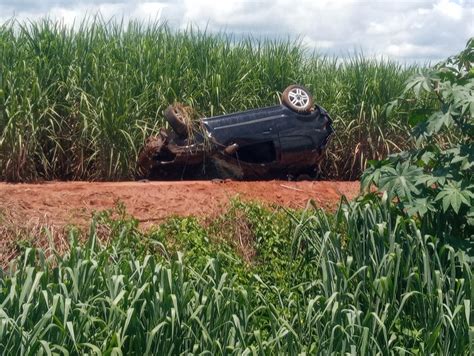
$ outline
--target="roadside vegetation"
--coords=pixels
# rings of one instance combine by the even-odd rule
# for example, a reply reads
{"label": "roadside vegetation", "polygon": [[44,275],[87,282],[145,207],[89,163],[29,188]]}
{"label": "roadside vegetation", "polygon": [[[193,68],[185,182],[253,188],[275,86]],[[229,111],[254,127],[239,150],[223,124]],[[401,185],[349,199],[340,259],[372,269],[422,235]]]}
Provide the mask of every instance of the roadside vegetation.
{"label": "roadside vegetation", "polygon": [[[137,154],[148,136],[155,133],[164,122],[162,113],[170,103],[178,101],[190,106],[200,115],[207,116],[277,104],[281,93],[288,85],[298,83],[307,86],[313,94],[315,101],[327,109],[334,119],[336,132],[321,168],[322,177],[342,180],[357,179],[370,159],[380,159],[391,153],[411,147],[408,138],[410,132],[407,112],[392,112],[389,116],[383,106],[401,92],[407,79],[418,67],[367,58],[359,53],[344,59],[329,57],[310,52],[299,41],[254,39],[249,37],[236,38],[229,34],[212,34],[190,28],[184,31],[174,31],[164,24],[106,22],[97,17],[82,23],[76,31],[50,20],[28,23],[8,22],[0,27],[0,179],[11,181],[66,179],[118,180],[134,178]],[[432,106],[436,103],[420,101],[416,107]]]}
{"label": "roadside vegetation", "polygon": [[[193,218],[175,218],[146,232],[138,230],[138,222],[122,211],[100,213],[95,217],[87,234],[71,228],[69,250],[60,254],[51,239],[50,248],[38,249],[27,240],[17,247],[22,252],[0,273],[0,354],[228,354],[265,355],[269,354],[470,355],[474,349],[473,307],[474,225],[473,137],[474,97],[474,40],[469,40],[465,50],[432,68],[417,73],[379,109],[390,126],[388,117],[399,118],[406,116],[406,124],[413,127],[413,140],[405,143],[403,152],[372,161],[362,176],[363,195],[351,202],[342,200],[336,213],[325,212],[310,202],[304,211],[265,208],[235,201],[229,211],[214,221],[203,223]],[[288,71],[269,75],[275,66],[262,70],[271,82]],[[262,46],[261,58],[278,60],[286,57],[263,53],[270,47]],[[364,101],[363,92],[357,91],[351,101],[359,104]],[[194,34],[170,34],[169,38],[185,40]],[[260,102],[262,95],[249,95],[247,103]],[[213,110],[223,110],[232,103],[223,101]],[[246,92],[242,92],[234,104],[238,108]],[[240,47],[236,45],[220,54],[224,56]],[[219,38],[200,35],[201,41]]]}
{"label": "roadside vegetation", "polygon": [[[139,231],[137,221],[123,216],[113,220],[105,212],[96,218],[85,237],[76,230],[71,232],[69,253],[58,254],[52,249],[40,250],[23,245],[23,253],[0,278],[0,354],[123,354],[136,355],[196,353],[224,354],[329,353],[386,354],[468,354],[471,319],[472,265],[466,252],[449,245],[439,236],[433,235],[414,218],[405,215],[391,204],[386,196],[371,195],[348,204],[344,203],[334,216],[311,206],[304,212],[270,210],[236,201],[229,212],[210,225],[203,225],[193,218],[176,218],[145,234]],[[103,231],[108,231],[108,239],[104,239]]]}

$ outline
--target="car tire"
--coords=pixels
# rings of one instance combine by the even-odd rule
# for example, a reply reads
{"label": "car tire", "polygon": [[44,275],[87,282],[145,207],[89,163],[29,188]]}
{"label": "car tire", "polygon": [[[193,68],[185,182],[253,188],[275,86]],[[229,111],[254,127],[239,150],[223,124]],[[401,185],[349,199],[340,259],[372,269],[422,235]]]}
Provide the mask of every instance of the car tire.
{"label": "car tire", "polygon": [[165,117],[171,127],[178,136],[185,138],[188,136],[188,127],[190,120],[188,114],[182,105],[171,105],[165,110],[164,115]]}
{"label": "car tire", "polygon": [[290,85],[283,91],[281,99],[282,103],[290,109],[299,113],[309,113],[313,106],[313,99],[309,91],[305,87],[298,85]]}

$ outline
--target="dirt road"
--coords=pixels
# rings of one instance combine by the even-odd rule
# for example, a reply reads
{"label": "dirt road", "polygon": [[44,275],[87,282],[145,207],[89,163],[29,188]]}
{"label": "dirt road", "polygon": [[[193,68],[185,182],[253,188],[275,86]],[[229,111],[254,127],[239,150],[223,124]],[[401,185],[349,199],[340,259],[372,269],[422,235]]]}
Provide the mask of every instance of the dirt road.
{"label": "dirt road", "polygon": [[275,181],[260,182],[210,181],[181,181],[179,182],[113,182],[98,183],[80,182],[51,182],[39,184],[8,184],[0,183],[0,268],[4,268],[13,257],[17,255],[22,247],[33,245],[48,250],[52,240],[56,251],[65,251],[68,247],[68,226],[73,225],[80,227],[85,233],[94,212],[114,208],[119,203],[124,205],[128,214],[132,215],[140,221],[140,227],[146,229],[151,225],[160,223],[170,216],[194,216],[211,219],[227,209],[231,198],[238,197],[242,200],[251,201],[258,201],[268,205],[277,205],[295,208],[304,208],[310,198],[323,208],[334,209],[342,194],[351,199],[357,195],[359,188],[359,182],[297,182]]}
{"label": "dirt road", "polygon": [[113,208],[119,201],[124,204],[128,213],[136,217],[145,225],[160,222],[173,215],[211,217],[225,210],[229,203],[229,199],[237,196],[244,200],[249,200],[295,208],[304,207],[309,199],[313,199],[320,207],[333,208],[342,194],[351,199],[357,195],[359,188],[359,182],[312,182],[308,181],[300,182],[273,181],[261,182],[209,181],[181,181],[179,182],[112,182],[99,183],[79,182],[51,182],[40,184],[0,184],[0,215],[8,216],[10,221],[21,225],[44,224],[59,226],[70,224],[82,225],[88,223],[94,211]]}

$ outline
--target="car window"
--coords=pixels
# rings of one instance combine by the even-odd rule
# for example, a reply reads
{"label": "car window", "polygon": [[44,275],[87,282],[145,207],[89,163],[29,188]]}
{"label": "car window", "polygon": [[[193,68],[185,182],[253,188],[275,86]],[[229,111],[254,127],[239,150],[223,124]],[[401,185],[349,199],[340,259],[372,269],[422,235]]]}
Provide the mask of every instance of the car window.
{"label": "car window", "polygon": [[274,143],[273,141],[267,141],[254,144],[244,146],[239,148],[235,155],[237,159],[245,162],[252,163],[268,163],[272,162],[276,160],[276,153]]}

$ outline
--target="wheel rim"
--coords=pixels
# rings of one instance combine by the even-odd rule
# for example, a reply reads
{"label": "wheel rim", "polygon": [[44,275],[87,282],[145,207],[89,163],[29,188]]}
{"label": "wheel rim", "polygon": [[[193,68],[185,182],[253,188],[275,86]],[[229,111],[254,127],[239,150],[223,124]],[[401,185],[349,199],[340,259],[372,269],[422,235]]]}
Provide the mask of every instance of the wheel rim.
{"label": "wheel rim", "polygon": [[293,106],[294,105],[296,108],[301,109],[306,108],[309,102],[309,96],[303,89],[299,88],[294,88],[289,91],[288,96],[289,100]]}

